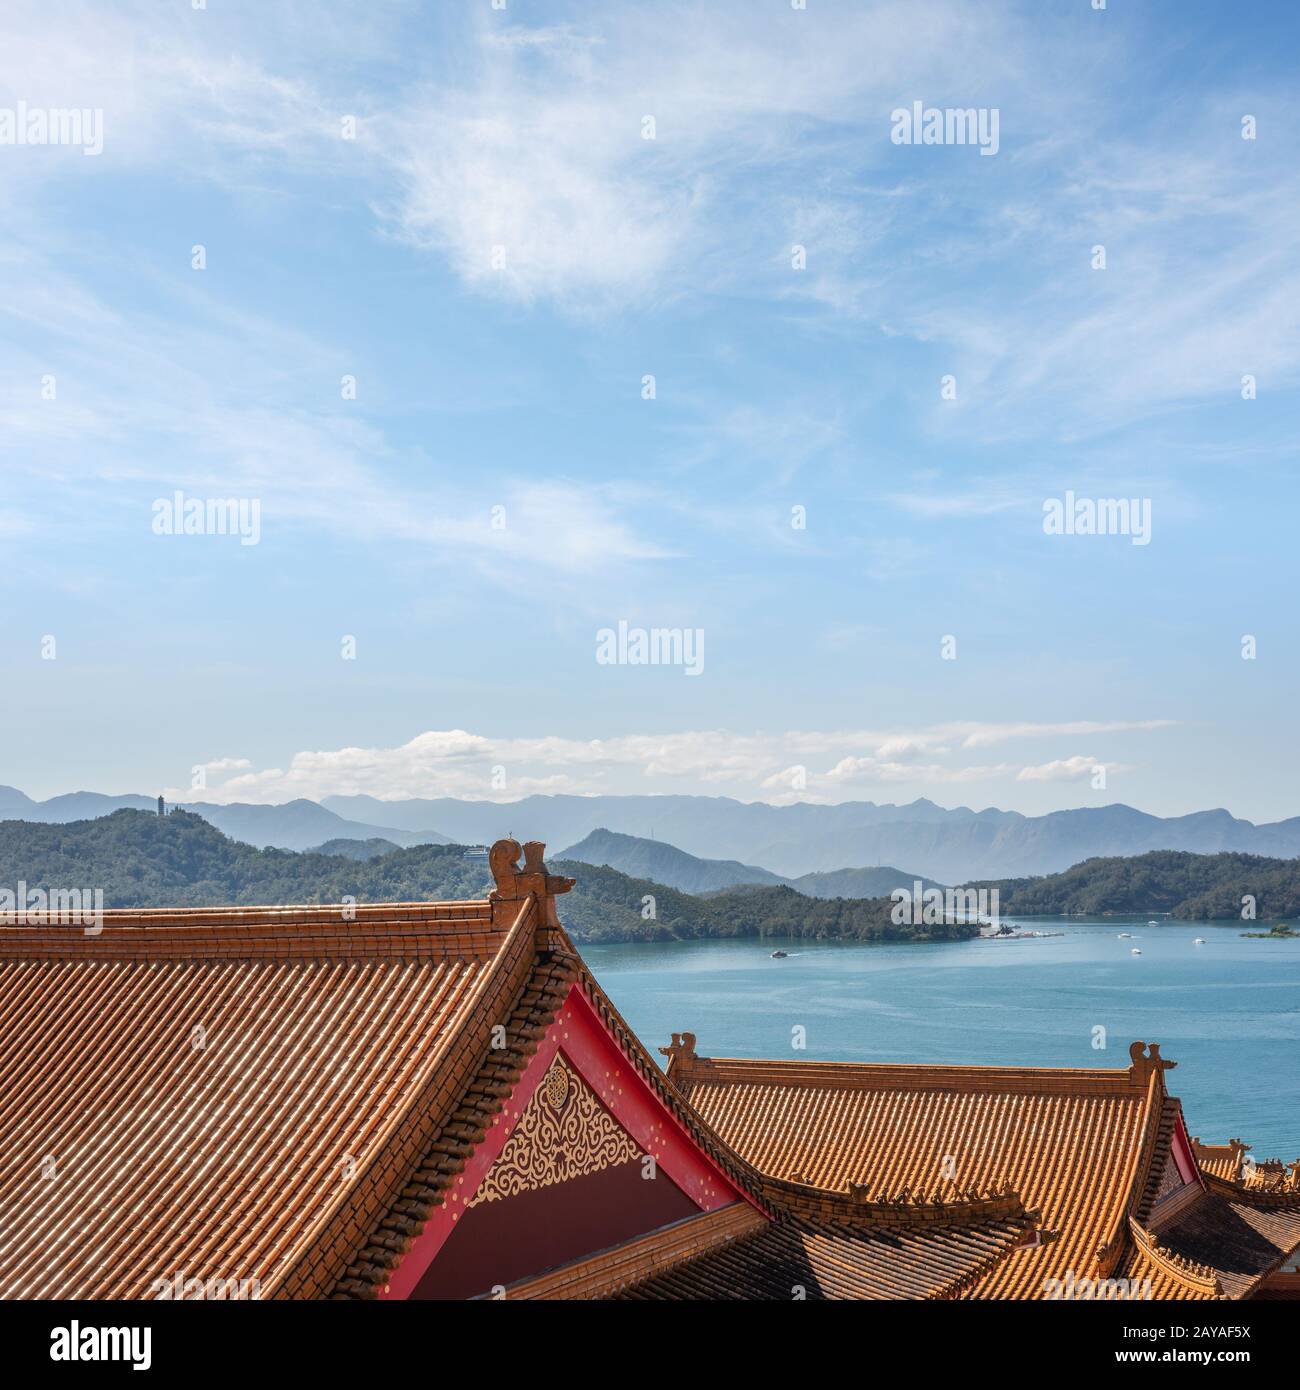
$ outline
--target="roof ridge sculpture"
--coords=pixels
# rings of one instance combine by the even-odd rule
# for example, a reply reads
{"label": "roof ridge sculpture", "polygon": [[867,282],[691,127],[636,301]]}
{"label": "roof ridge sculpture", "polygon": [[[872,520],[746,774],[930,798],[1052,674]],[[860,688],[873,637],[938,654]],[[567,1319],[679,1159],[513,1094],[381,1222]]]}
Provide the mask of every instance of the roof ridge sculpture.
{"label": "roof ridge sculpture", "polygon": [[[570,891],[576,881],[572,878],[549,874],[544,862],[545,843],[538,841],[528,841],[522,846],[512,838],[495,841],[489,851],[489,865],[496,886],[489,896],[494,922],[508,920],[515,904],[531,895],[535,896],[542,911],[545,928],[561,928],[554,902],[554,896]],[[524,861],[521,868],[518,862],[522,855]]]}

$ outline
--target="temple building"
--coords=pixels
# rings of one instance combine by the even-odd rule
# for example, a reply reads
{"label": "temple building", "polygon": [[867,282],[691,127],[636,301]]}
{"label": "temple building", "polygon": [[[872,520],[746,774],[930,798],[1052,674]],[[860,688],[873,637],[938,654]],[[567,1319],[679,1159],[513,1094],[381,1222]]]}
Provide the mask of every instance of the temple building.
{"label": "temple building", "polygon": [[547,872],[541,844],[505,840],[489,850],[495,889],[485,901],[351,906],[109,911],[101,931],[17,927],[0,932],[0,1295],[8,1298],[517,1299],[777,1299],[1300,1298],[1300,1164],[1253,1163],[1240,1140],[1217,1146],[1190,1137],[1157,1044],[1134,1043],[1124,1069],[1072,1069],[890,1065],[707,1058],[687,1032],[665,1045],[666,1070],[631,1033],[562,928],[556,901],[573,883]]}

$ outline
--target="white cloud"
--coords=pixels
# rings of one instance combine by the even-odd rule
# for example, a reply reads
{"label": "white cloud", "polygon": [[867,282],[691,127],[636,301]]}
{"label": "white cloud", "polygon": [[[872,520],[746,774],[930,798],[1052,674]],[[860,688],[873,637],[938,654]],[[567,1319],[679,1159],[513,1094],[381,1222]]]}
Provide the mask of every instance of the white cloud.
{"label": "white cloud", "polygon": [[[1235,140],[1241,104],[1232,93],[1144,124],[1139,138],[1117,122],[1113,91],[1135,59],[1117,35],[1091,34],[1107,86],[1078,73],[1076,44],[1054,25],[1028,26],[1015,4],[820,4],[815,12],[755,12],[752,4],[562,7],[559,18],[533,29],[511,9],[443,20],[441,70],[392,81],[404,34],[401,7],[323,14],[318,6],[289,6],[272,16],[180,11],[160,20],[154,5],[68,5],[55,42],[44,4],[14,0],[0,26],[0,84],[36,102],[103,106],[108,124],[103,168],[120,172],[174,164],[224,184],[258,179],[265,168],[330,175],[332,196],[367,201],[392,233],[445,259],[471,289],[583,310],[714,289],[820,304],[831,322],[861,334],[862,319],[947,353],[960,380],[962,437],[1004,440],[1039,432],[1074,439],[1193,400],[1227,399],[1245,370],[1275,389],[1300,377],[1300,281],[1293,269],[1300,237],[1300,180],[1275,132],[1293,120],[1293,103],[1277,93],[1252,93],[1267,113],[1260,142]],[[1007,107],[1002,154],[936,179],[926,158],[889,166],[888,111],[898,102],[945,91]],[[1013,503],[983,489],[899,496],[898,504],[921,516],[981,514]],[[0,178],[57,178],[69,168],[54,149],[3,161]],[[940,245],[917,255],[915,228],[934,215],[956,224]],[[808,243],[809,270],[773,272],[795,239]],[[914,556],[881,554],[877,577],[911,572]],[[1109,244],[1108,270],[1093,273],[1086,264],[1093,236]],[[356,142],[339,139],[339,120],[350,112],[360,119]],[[371,81],[358,84],[357,57],[372,63]],[[656,119],[656,140],[640,138],[645,115]],[[992,271],[1014,257],[1014,281]]]}
{"label": "white cloud", "polygon": [[[677,295],[703,282],[744,284],[773,262],[772,213],[754,207],[756,182],[842,140],[859,160],[864,149],[887,150],[889,101],[903,88],[938,87],[978,68],[988,84],[1005,79],[1015,62],[1015,29],[1000,6],[978,12],[941,0],[919,17],[912,4],[889,0],[870,7],[834,4],[823,14],[756,12],[751,4],[625,6],[578,10],[579,23],[529,30],[505,12],[483,13],[451,81],[399,99],[366,126],[370,149],[393,170],[399,189],[383,206],[397,235],[446,257],[467,285],[527,302],[546,298],[577,309]],[[805,285],[813,295],[833,305],[846,293],[837,268],[870,239],[871,214],[845,189],[842,197],[785,198],[786,242],[808,237],[817,249]],[[504,247],[505,265],[493,268],[492,247]],[[642,138],[647,115],[655,121],[654,139]]]}
{"label": "white cloud", "polygon": [[248,758],[226,757],[196,765],[196,768],[201,768],[205,771],[227,771],[247,769],[253,765]]}
{"label": "white cloud", "polygon": [[[68,277],[40,247],[14,245],[0,259],[0,320],[7,314],[45,346],[20,347],[12,337],[0,345],[0,409],[10,445],[22,444],[22,462],[9,481],[16,500],[25,481],[27,519],[0,526],[9,535],[40,534],[36,514],[63,530],[102,524],[101,509],[81,501],[87,492],[113,489],[106,506],[117,512],[144,485],[165,497],[178,488],[194,496],[242,496],[260,500],[264,544],[299,528],[345,540],[398,542],[435,564],[472,563],[480,575],[518,591],[518,564],[523,553],[535,570],[562,578],[600,573],[606,578],[637,562],[667,558],[673,550],[642,531],[618,486],[557,478],[499,475],[496,482],[466,474],[454,459],[415,459],[397,449],[358,407],[295,406],[300,381],[284,382],[285,362],[293,362],[299,380],[337,383],[343,365],[334,353],[289,328],[226,308],[192,319],[183,295],[172,319],[124,314]],[[58,395],[52,402],[39,398],[41,376],[57,364]],[[149,525],[148,497],[139,504],[141,535]],[[242,384],[238,394],[222,389],[226,380]],[[91,438],[95,448],[69,448]],[[491,508],[504,507],[496,527]]]}
{"label": "white cloud", "polygon": [[888,500],[894,505],[912,515],[927,519],[938,519],[987,516],[992,515],[1024,505],[1030,499],[1020,495],[1008,493],[1003,483],[991,482],[988,486],[974,491],[894,494]]}
{"label": "white cloud", "polygon": [[1023,782],[1051,782],[1074,781],[1092,777],[1100,768],[1107,773],[1121,772],[1129,769],[1118,763],[1105,763],[1090,755],[1075,755],[1068,758],[1054,760],[1040,765],[1023,767],[1016,775],[1016,780]]}
{"label": "white cloud", "polygon": [[[719,729],[653,735],[631,734],[605,739],[575,739],[556,736],[492,737],[463,730],[428,731],[397,747],[305,751],[295,754],[286,768],[241,772],[209,790],[209,800],[277,802],[292,798],[365,793],[382,798],[449,796],[508,801],[541,790],[588,794],[721,789],[756,799],[833,799],[870,784],[928,786],[1060,779],[1091,771],[1095,759],[1068,758],[1033,769],[1013,762],[969,764],[953,757],[951,749],[1054,736],[1080,728],[1078,724],[986,724],[960,723],[910,730],[852,731],[792,731],[776,734],[745,734]],[[1170,721],[1113,721],[1084,727],[1116,733],[1165,728]],[[495,768],[505,769],[506,786],[491,785]],[[927,753],[931,761],[910,760]],[[807,789],[793,790],[804,779]]]}
{"label": "white cloud", "polygon": [[954,737],[960,737],[962,747],[969,748],[983,747],[1017,738],[1049,735],[1057,737],[1108,734],[1134,731],[1145,732],[1172,727],[1176,721],[1166,720],[1144,720],[1140,721],[1073,721],[1057,723],[1014,722],[1010,723],[955,723],[945,726]]}

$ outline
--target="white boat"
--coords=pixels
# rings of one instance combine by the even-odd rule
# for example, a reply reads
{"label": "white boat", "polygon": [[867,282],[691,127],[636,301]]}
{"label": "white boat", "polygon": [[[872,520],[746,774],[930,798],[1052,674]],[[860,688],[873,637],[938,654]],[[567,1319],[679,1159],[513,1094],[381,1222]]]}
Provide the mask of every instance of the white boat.
{"label": "white boat", "polygon": [[1117,939],[1131,939],[1131,934],[1127,933],[1119,933]]}
{"label": "white boat", "polygon": [[1206,939],[1197,937],[1199,938],[1195,938],[1193,944],[1200,945],[1206,944]]}
{"label": "white boat", "polygon": [[1135,948],[1131,948],[1131,954],[1136,955],[1141,955],[1142,953],[1139,948],[1133,947]]}
{"label": "white boat", "polygon": [[1148,927],[1151,928],[1157,927],[1160,924],[1155,920],[1153,919],[1148,921]]}

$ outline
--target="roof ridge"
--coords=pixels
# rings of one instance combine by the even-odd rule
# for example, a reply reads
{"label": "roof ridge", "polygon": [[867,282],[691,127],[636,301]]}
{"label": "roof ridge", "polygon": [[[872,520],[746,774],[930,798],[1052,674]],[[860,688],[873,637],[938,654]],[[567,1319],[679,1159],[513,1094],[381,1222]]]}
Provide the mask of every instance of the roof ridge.
{"label": "roof ridge", "polygon": [[[1129,1208],[1134,1216],[1145,1225],[1156,1203],[1157,1194],[1168,1164],[1172,1158],[1171,1145],[1181,1111],[1180,1101],[1166,1093],[1162,1095],[1160,1110],[1156,1123],[1150,1162],[1144,1168],[1141,1184],[1135,1183]],[[1165,1157],[1164,1165],[1157,1163],[1156,1158],[1162,1150]]]}
{"label": "roof ridge", "polygon": [[358,915],[405,910],[419,914],[438,909],[462,910],[472,908],[486,913],[490,906],[489,900],[485,897],[464,899],[415,899],[389,900],[349,904],[330,902],[306,902],[275,904],[221,904],[168,907],[129,907],[105,908],[102,915],[106,920],[119,919],[123,922],[132,919],[199,917],[212,914],[230,917],[257,917],[278,918],[291,913],[316,914],[347,909]]}
{"label": "roof ridge", "polygon": [[559,935],[577,959],[579,967],[578,979],[597,1014],[631,1063],[665,1106],[687,1129],[693,1141],[710,1157],[750,1200],[761,1206],[765,1176],[725,1140],[700,1114],[675,1084],[670,1063],[667,1073],[655,1062],[649,1051],[626,1022],[590,971],[561,926]]}
{"label": "roof ridge", "polygon": [[745,1202],[736,1202],[708,1212],[699,1212],[631,1240],[564,1264],[556,1269],[523,1279],[505,1288],[505,1299],[585,1299],[608,1298],[645,1283],[722,1246],[751,1239],[769,1224],[762,1214]]}
{"label": "roof ridge", "polygon": [[1275,1185],[1248,1183],[1242,1180],[1233,1181],[1208,1172],[1203,1173],[1207,1188],[1211,1192],[1262,1210],[1300,1210],[1300,1187],[1292,1186],[1285,1170]]}
{"label": "roof ridge", "polygon": [[95,960],[277,958],[447,956],[462,954],[481,958],[495,954],[506,933],[492,923],[486,904],[426,905],[424,912],[391,912],[376,904],[367,909],[332,906],[294,915],[237,916],[209,913],[209,920],[181,920],[164,913],[155,921],[112,921],[106,911],[103,926],[27,925],[0,929],[0,959]]}
{"label": "roof ridge", "polygon": [[[1157,1065],[1144,1068],[1137,1074],[1145,1079],[1145,1094],[1141,1133],[1123,1189],[1123,1200],[1119,1203],[1113,1225],[1096,1249],[1095,1256],[1101,1277],[1110,1277],[1123,1258],[1126,1235],[1139,1228],[1149,1235],[1137,1220],[1136,1214],[1141,1206],[1150,1184],[1162,1134],[1166,1133],[1165,1094],[1162,1067]],[[1134,1042],[1132,1049],[1136,1063],[1145,1044]],[[1158,1044],[1152,1044],[1155,1057],[1159,1061]]]}
{"label": "roof ridge", "polygon": [[[1123,1093],[1133,1090],[1133,1069],[1071,1068],[1040,1068],[950,1063],[873,1063],[842,1061],[730,1058],[689,1055],[675,1042],[673,1047],[659,1049],[671,1056],[669,1075],[679,1088],[697,1084],[767,1084],[801,1086],[819,1083],[825,1089],[994,1089],[999,1085],[1020,1089],[1076,1092],[1083,1088]],[[694,1037],[689,1034],[679,1034],[674,1039]]]}
{"label": "roof ridge", "polygon": [[513,1004],[505,1025],[505,1038],[518,1040],[512,1047],[489,1049],[474,1070],[458,1105],[431,1135],[402,1189],[381,1213],[369,1235],[329,1292],[336,1299],[373,1299],[412,1246],[508,1100],[567,995],[576,973],[571,957],[557,956],[546,962],[536,960]]}
{"label": "roof ridge", "polygon": [[850,1184],[844,1189],[822,1188],[798,1179],[764,1178],[764,1194],[777,1214],[803,1219],[810,1217],[864,1229],[897,1230],[973,1221],[1008,1220],[1020,1222],[1025,1230],[1038,1226],[1040,1213],[1027,1209],[1019,1193],[1006,1181],[979,1188],[959,1189],[949,1183],[950,1193],[937,1188],[927,1192],[915,1192],[906,1186],[890,1196],[871,1196],[870,1184]]}
{"label": "roof ridge", "polygon": [[512,926],[503,936],[498,950],[458,1009],[455,1024],[439,1035],[435,1047],[419,1056],[423,1081],[388,1118],[381,1142],[367,1168],[353,1173],[339,1200],[301,1231],[294,1248],[263,1296],[318,1297],[342,1278],[351,1256],[363,1247],[365,1232],[375,1210],[389,1211],[439,1130],[444,1129],[464,1100],[467,1084],[459,1066],[448,1073],[442,1063],[462,1053],[480,1057],[488,1051],[495,1011],[482,1007],[496,993],[505,995],[512,1010],[536,967],[535,930],[538,903],[531,895],[518,903]]}
{"label": "roof ridge", "polygon": [[1217,1272],[1212,1266],[1192,1260],[1165,1244],[1160,1236],[1145,1229],[1133,1216],[1128,1217],[1128,1228],[1135,1245],[1149,1259],[1171,1277],[1192,1290],[1221,1298],[1225,1295]]}

